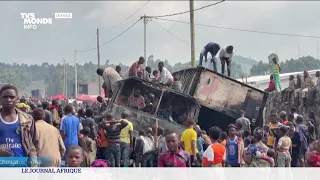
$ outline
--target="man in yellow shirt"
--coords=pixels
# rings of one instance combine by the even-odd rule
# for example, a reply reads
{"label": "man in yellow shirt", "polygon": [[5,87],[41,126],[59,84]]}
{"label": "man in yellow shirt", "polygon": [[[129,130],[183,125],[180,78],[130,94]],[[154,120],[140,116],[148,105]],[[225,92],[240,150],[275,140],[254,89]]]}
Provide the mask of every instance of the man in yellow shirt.
{"label": "man in yellow shirt", "polygon": [[197,133],[194,129],[195,122],[192,120],[190,119],[185,121],[185,124],[187,128],[182,134],[181,139],[181,147],[191,155],[191,163],[193,167],[199,167],[200,165],[200,156],[196,145],[197,137]]}
{"label": "man in yellow shirt", "polygon": [[125,111],[124,111],[121,116],[122,120],[126,121],[128,124],[126,127],[121,130],[120,137],[120,147],[121,161],[123,162],[123,166],[126,167],[130,166],[129,165],[130,155],[130,150],[132,150],[133,146],[133,138],[132,134],[133,130],[133,124],[128,120],[129,114],[129,112]]}
{"label": "man in yellow shirt", "polygon": [[267,142],[267,146],[271,148],[274,148],[275,136],[276,131],[281,125],[281,123],[277,121],[278,115],[276,113],[272,113],[269,117],[270,122],[269,127],[269,134]]}

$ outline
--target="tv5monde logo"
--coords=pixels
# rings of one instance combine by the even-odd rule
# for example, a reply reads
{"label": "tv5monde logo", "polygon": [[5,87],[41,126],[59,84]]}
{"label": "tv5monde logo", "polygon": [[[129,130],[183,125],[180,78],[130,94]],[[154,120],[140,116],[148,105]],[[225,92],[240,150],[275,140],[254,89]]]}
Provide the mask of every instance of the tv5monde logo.
{"label": "tv5monde logo", "polygon": [[[42,18],[36,17],[35,13],[20,13],[20,15],[23,20],[23,25],[24,29],[30,30],[39,28],[38,27],[38,25],[49,25],[53,23],[53,18]],[[72,19],[72,13],[55,13],[54,19]]]}

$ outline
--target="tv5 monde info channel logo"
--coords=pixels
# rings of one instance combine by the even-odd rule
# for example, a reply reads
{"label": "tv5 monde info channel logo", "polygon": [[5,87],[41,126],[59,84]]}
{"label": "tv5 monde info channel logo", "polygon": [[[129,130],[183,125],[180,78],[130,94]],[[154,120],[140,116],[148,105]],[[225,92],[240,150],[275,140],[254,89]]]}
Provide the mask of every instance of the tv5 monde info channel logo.
{"label": "tv5 monde info channel logo", "polygon": [[[20,15],[23,20],[23,28],[27,30],[33,30],[37,29],[39,25],[51,25],[53,22],[53,18],[50,17],[50,18],[37,17],[35,13],[20,13]],[[72,13],[55,13],[54,19],[72,19]]]}

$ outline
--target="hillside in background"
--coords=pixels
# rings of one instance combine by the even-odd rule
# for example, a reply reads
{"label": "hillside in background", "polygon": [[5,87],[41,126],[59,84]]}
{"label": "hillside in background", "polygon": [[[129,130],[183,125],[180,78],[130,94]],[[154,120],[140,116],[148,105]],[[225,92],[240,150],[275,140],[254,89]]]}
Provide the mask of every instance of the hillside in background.
{"label": "hillside in background", "polygon": [[[0,63],[0,69],[4,69],[0,73],[0,78],[2,83],[10,83],[17,86],[21,95],[30,95],[30,91],[33,89],[37,89],[46,90],[47,95],[50,96],[63,92],[63,65],[59,63],[55,65],[44,62],[45,63],[32,65],[22,64],[10,64]],[[236,79],[237,78],[249,76],[250,69],[259,66],[259,62],[252,59],[240,56],[233,56],[231,77]],[[98,82],[98,77],[96,73],[97,65],[92,62],[89,62],[82,65],[77,64],[78,74],[78,83]],[[165,65],[169,71],[173,72],[188,68],[191,68],[191,63],[181,63],[171,64],[170,61],[157,59],[154,55],[149,55],[147,63],[153,70],[158,68],[156,67],[160,61],[164,61]],[[72,95],[75,76],[74,69],[74,65],[66,64],[66,73],[67,79],[68,95]],[[122,74],[126,75],[129,69],[129,66],[121,64],[110,64],[111,60],[106,60],[105,64],[101,63],[103,68],[108,67],[114,68],[118,65],[122,66]],[[219,59],[217,63],[218,68],[218,72],[221,72],[221,63]],[[211,62],[206,68],[213,69]],[[289,70],[284,64],[285,71]]]}
{"label": "hillside in background", "polygon": [[253,59],[248,58],[241,56],[235,55],[233,58],[234,61],[240,65],[241,65],[243,72],[250,72],[250,68],[251,69],[253,65],[257,65],[258,63],[259,62]]}

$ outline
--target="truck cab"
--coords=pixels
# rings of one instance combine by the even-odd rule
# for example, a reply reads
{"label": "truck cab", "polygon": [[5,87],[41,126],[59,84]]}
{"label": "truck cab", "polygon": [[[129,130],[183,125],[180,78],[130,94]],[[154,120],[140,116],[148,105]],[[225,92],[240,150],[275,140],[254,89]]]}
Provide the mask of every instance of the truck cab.
{"label": "truck cab", "polygon": [[160,84],[147,81],[139,78],[132,77],[127,79],[117,82],[117,90],[109,101],[107,107],[107,111],[113,114],[115,119],[121,119],[122,112],[126,111],[130,112],[130,120],[133,124],[136,136],[138,130],[145,130],[149,127],[153,127],[158,119],[158,125],[166,130],[173,130],[179,134],[181,134],[185,128],[183,125],[184,120],[188,118],[197,119],[200,111],[200,105],[194,97],[178,92]]}

